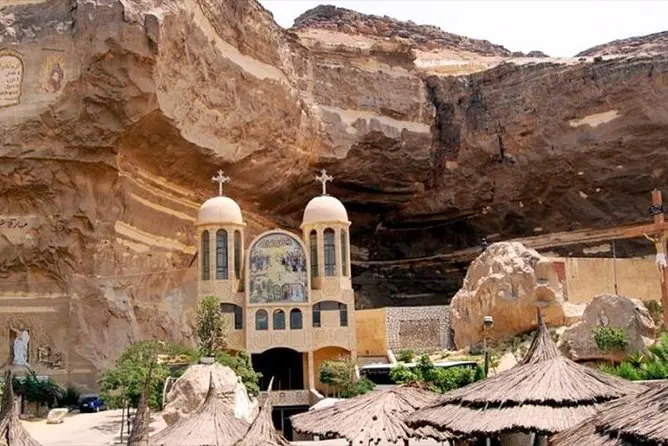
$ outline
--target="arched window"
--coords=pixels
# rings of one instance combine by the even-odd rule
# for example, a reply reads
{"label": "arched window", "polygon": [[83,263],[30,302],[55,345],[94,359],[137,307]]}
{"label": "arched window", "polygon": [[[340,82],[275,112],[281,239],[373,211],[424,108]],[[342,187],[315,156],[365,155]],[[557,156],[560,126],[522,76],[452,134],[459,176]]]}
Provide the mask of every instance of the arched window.
{"label": "arched window", "polygon": [[240,269],[241,271],[241,234],[238,230],[234,232],[234,270],[236,279],[240,279],[241,274]]}
{"label": "arched window", "polygon": [[314,305],[313,304],[312,317],[312,323],[313,327],[321,327],[321,305],[322,304],[318,303]]}
{"label": "arched window", "polygon": [[268,330],[268,313],[264,310],[261,309],[256,312],[255,317],[255,326],[256,330]]}
{"label": "arched window", "polygon": [[290,329],[302,329],[302,312],[298,309],[292,309],[290,312]]}
{"label": "arched window", "polygon": [[342,274],[344,276],[348,276],[348,246],[347,235],[345,230],[341,230],[341,240]]}
{"label": "arched window", "polygon": [[228,248],[227,231],[221,229],[216,232],[216,279],[221,280],[228,280]]}
{"label": "arched window", "polygon": [[347,305],[342,303],[338,303],[339,311],[340,326],[343,327],[347,327],[348,325],[348,320]]}
{"label": "arched window", "polygon": [[202,280],[210,280],[210,255],[209,232],[207,231],[203,231],[201,240],[202,272]]}
{"label": "arched window", "polygon": [[243,329],[243,312],[241,307],[237,305],[229,303],[221,303],[221,311],[226,314],[233,314],[234,328],[235,330],[239,330]]}
{"label": "arched window", "polygon": [[336,276],[336,262],[335,239],[335,233],[333,229],[329,228],[324,231],[324,242],[325,272],[325,276]]}
{"label": "arched window", "polygon": [[273,329],[276,330],[284,330],[286,326],[285,315],[284,311],[280,310],[275,310],[273,314]]}
{"label": "arched window", "polygon": [[317,236],[317,232],[314,230],[312,230],[309,237],[310,241],[311,275],[312,279],[318,276],[318,257]]}

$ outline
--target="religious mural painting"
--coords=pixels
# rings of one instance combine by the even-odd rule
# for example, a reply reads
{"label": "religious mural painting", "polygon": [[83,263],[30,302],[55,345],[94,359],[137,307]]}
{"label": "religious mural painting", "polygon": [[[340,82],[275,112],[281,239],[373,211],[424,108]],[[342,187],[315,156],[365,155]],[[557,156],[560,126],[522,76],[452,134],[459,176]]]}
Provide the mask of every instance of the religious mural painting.
{"label": "religious mural painting", "polygon": [[0,52],[0,107],[5,107],[19,104],[21,94],[23,78],[23,64],[20,58],[16,55],[10,52]]}
{"label": "religious mural painting", "polygon": [[295,237],[284,233],[270,233],[260,238],[251,248],[249,260],[249,303],[261,303],[285,301],[294,302],[304,302],[308,300],[308,285],[307,264],[305,251]]}
{"label": "religious mural painting", "polygon": [[43,91],[47,93],[56,93],[60,91],[64,85],[65,74],[64,69],[65,61],[63,55],[54,55],[46,58],[42,64],[40,74],[40,84]]}

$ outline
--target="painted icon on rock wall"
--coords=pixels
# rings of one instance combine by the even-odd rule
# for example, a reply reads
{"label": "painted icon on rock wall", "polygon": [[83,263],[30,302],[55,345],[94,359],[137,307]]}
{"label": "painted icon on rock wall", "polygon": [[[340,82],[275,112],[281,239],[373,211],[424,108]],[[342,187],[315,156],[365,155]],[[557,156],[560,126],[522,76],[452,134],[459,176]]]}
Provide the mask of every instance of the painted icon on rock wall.
{"label": "painted icon on rock wall", "polygon": [[50,56],[46,58],[41,67],[40,80],[42,90],[48,93],[56,93],[60,91],[64,85],[65,81],[64,63],[64,58],[61,56]]}
{"label": "painted icon on rock wall", "polygon": [[259,303],[285,301],[304,302],[308,300],[308,283],[306,255],[301,245],[295,237],[282,233],[270,233],[260,238],[251,248],[249,262],[249,303]]}

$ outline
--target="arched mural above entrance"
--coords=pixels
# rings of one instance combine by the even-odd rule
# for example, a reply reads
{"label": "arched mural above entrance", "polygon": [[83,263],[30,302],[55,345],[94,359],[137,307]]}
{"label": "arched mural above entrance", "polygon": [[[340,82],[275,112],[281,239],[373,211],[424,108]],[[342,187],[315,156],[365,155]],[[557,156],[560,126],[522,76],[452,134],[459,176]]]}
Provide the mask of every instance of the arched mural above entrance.
{"label": "arched mural above entrance", "polygon": [[304,303],[309,300],[310,285],[306,249],[302,241],[292,234],[285,231],[270,231],[259,236],[252,242],[248,251],[246,288],[249,304],[260,304],[284,302]]}

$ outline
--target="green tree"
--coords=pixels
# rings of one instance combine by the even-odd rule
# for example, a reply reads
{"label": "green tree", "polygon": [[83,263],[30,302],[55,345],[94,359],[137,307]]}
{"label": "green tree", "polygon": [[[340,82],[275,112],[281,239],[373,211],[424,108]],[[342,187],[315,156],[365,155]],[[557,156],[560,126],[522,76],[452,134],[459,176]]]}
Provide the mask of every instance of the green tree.
{"label": "green tree", "polygon": [[121,407],[128,403],[131,407],[137,407],[139,400],[151,363],[155,363],[148,402],[150,407],[158,410],[162,408],[162,393],[166,379],[170,376],[177,376],[170,370],[168,358],[177,358],[178,362],[185,363],[192,363],[197,356],[197,352],[182,346],[170,343],[158,341],[140,341],[127,347],[116,362],[115,366],[105,372],[100,382],[101,395],[109,407],[114,408]]}
{"label": "green tree", "polygon": [[252,364],[250,355],[244,351],[237,354],[232,354],[224,352],[219,353],[216,357],[216,361],[221,364],[231,368],[241,379],[249,395],[254,396],[258,395],[261,389],[259,387],[259,380],[263,374],[254,371]]}
{"label": "green tree", "polygon": [[334,395],[339,397],[346,398],[357,396],[372,390],[376,384],[365,378],[357,379],[355,370],[356,362],[349,358],[341,358],[343,359],[326,361],[321,364],[319,371],[319,379],[322,383],[332,387],[334,390]]}
{"label": "green tree", "polygon": [[39,379],[34,371],[30,370],[27,375],[20,377],[13,377],[13,383],[14,389],[16,393],[22,395],[26,402],[35,404],[37,408],[44,406],[51,407],[55,406],[64,393],[64,389],[57,385],[49,378],[45,380]]}
{"label": "green tree", "polygon": [[440,368],[435,366],[427,354],[423,354],[419,358],[415,367],[409,369],[400,364],[392,370],[391,375],[392,380],[397,384],[410,383],[419,383],[425,385],[433,391],[443,393],[453,389],[461,387],[473,382],[481,378],[483,374],[482,370],[479,366],[474,369],[466,367],[460,367]]}
{"label": "green tree", "polygon": [[222,313],[220,301],[217,296],[206,296],[199,303],[197,313],[197,328],[198,344],[200,351],[203,356],[215,356],[226,347],[226,342],[225,338],[226,328],[225,320]]}

